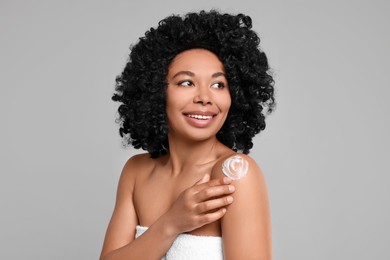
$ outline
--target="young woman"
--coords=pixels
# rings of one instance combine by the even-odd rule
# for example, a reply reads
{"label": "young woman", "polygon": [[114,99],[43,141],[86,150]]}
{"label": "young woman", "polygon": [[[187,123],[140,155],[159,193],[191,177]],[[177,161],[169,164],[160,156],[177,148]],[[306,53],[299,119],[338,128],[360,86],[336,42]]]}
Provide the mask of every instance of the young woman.
{"label": "young woman", "polygon": [[273,79],[270,75],[266,56],[259,48],[259,38],[253,30],[250,17],[241,14],[237,15],[221,14],[215,11],[205,12],[189,13],[185,17],[171,16],[161,21],[156,29],[152,28],[132,48],[129,60],[123,72],[117,79],[116,91],[112,100],[122,103],[118,109],[121,123],[120,134],[136,148],[141,148],[149,152],[131,157],[124,167],[119,181],[116,204],[106,235],[100,259],[271,259],[271,236],[267,190],[262,172],[253,159],[246,155],[252,147],[252,137],[265,128],[265,114],[271,112],[274,105]]}

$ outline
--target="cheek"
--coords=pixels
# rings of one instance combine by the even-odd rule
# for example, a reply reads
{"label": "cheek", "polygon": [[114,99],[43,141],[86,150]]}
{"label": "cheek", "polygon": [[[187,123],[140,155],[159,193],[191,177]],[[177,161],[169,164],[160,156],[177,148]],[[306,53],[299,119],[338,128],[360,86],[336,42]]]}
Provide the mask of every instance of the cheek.
{"label": "cheek", "polygon": [[170,119],[171,123],[174,123],[181,114],[183,110],[188,103],[189,102],[187,97],[181,93],[180,92],[171,90],[172,91],[167,91],[166,100],[166,113],[169,121]]}
{"label": "cheek", "polygon": [[230,93],[227,89],[227,91],[220,92],[213,96],[213,100],[217,106],[218,106],[220,110],[229,110],[229,109],[231,105],[231,98]]}
{"label": "cheek", "polygon": [[228,93],[223,100],[223,106],[225,110],[229,110],[231,105],[231,98],[229,93]]}
{"label": "cheek", "polygon": [[171,111],[178,106],[178,100],[179,99],[175,98],[175,94],[172,90],[168,89],[166,95],[166,108],[167,112],[170,111]]}
{"label": "cheek", "polygon": [[182,99],[181,100],[180,95],[178,95],[178,98],[168,98],[167,96],[166,105],[166,110],[169,111],[179,111],[184,107],[186,103],[184,98]]}
{"label": "cheek", "polygon": [[167,92],[166,99],[166,109],[165,107],[167,117],[168,119],[168,121],[170,121],[172,117],[172,113],[175,109],[175,104],[174,100],[173,100],[168,96],[170,96]]}

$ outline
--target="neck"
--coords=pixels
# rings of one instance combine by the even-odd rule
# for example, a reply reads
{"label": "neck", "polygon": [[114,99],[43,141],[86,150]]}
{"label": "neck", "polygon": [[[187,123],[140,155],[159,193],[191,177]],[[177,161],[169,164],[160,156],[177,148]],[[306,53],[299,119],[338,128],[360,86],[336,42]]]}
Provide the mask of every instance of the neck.
{"label": "neck", "polygon": [[178,175],[191,167],[196,166],[201,166],[216,160],[221,152],[221,148],[222,144],[218,141],[216,137],[207,140],[201,141],[194,141],[182,140],[169,136],[168,135],[169,145],[169,162],[172,168],[172,175]]}

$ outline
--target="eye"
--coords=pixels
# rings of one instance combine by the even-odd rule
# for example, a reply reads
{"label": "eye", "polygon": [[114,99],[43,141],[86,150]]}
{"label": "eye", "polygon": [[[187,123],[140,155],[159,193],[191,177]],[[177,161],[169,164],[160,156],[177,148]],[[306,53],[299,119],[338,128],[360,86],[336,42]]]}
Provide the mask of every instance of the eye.
{"label": "eye", "polygon": [[222,82],[217,82],[215,83],[214,83],[210,86],[213,88],[217,89],[221,89],[225,87],[225,84]]}
{"label": "eye", "polygon": [[185,81],[181,81],[177,84],[180,86],[188,87],[193,86],[193,83],[192,82],[188,80],[183,80]]}

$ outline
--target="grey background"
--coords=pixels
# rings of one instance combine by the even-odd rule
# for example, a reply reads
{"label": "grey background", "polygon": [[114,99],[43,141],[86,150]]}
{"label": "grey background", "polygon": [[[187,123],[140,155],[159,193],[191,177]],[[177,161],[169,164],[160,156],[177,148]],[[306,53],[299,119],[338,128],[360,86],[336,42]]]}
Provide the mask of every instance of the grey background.
{"label": "grey background", "polygon": [[117,105],[110,101],[114,86],[114,80],[125,64],[130,43],[134,43],[145,31],[167,15],[216,7],[225,12],[242,12],[251,16],[275,74],[278,108],[269,118],[266,131],[256,138],[252,155],[264,171],[269,187],[273,229],[274,259],[390,259],[389,244],[389,150],[389,72],[390,66],[389,1],[212,1],[41,1],[2,1],[0,9],[0,161],[0,259],[97,259],[100,252],[105,230],[113,209],[117,182],[122,167],[127,158],[140,151],[122,148],[115,121]]}

